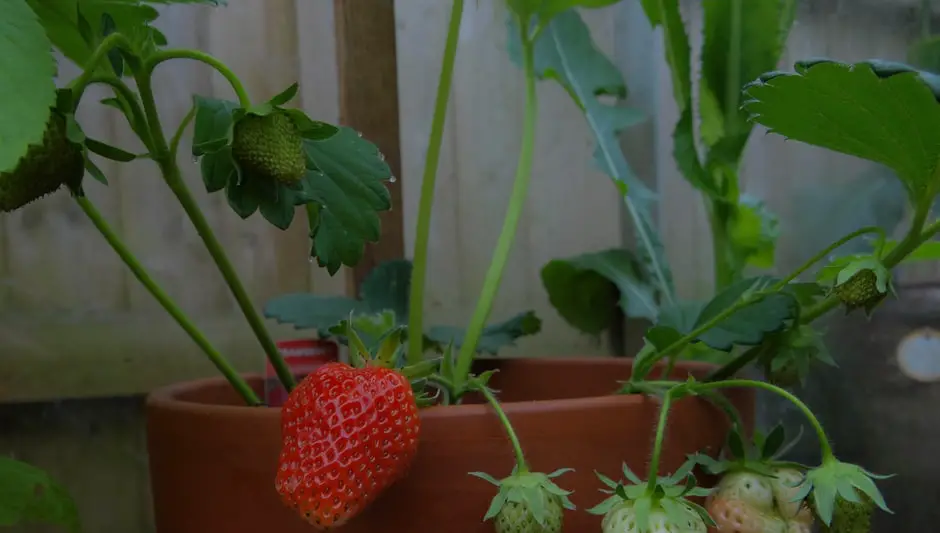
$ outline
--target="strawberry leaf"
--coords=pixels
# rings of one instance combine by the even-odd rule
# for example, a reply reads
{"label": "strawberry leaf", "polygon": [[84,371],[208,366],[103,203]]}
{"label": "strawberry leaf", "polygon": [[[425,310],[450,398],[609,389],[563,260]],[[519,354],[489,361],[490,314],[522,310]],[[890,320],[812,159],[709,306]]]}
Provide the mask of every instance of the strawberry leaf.
{"label": "strawberry leaf", "polygon": [[[593,41],[589,30],[576,10],[568,10],[558,14],[546,25],[535,43],[535,67],[540,80],[555,80],[564,88],[583,112],[596,143],[594,158],[598,168],[611,178],[624,200],[639,246],[638,254],[647,276],[669,300],[674,299],[674,285],[671,271],[666,260],[661,240],[655,229],[650,209],[655,195],[634,173],[621,150],[619,133],[644,119],[640,112],[625,107],[602,102],[599,97],[605,95],[623,99],[627,97],[627,88],[622,76],[611,60],[604,55]],[[509,53],[516,64],[521,64],[521,50],[517,28],[510,25]]]}
{"label": "strawberry leaf", "polygon": [[342,265],[355,266],[360,261],[366,242],[377,242],[381,233],[378,212],[391,210],[390,194],[383,182],[392,179],[390,168],[374,144],[364,139],[353,128],[341,127],[338,133],[324,140],[304,140],[304,147],[309,160],[317,170],[309,172],[303,181],[305,191],[320,207],[320,225],[311,235],[314,244],[311,253],[321,267],[326,267],[331,275],[336,273]]}
{"label": "strawberry leaf", "polygon": [[655,320],[658,312],[655,290],[645,278],[640,264],[629,250],[615,248],[564,259],[553,259],[542,268],[541,277],[551,303],[562,317],[570,324],[585,333],[597,335],[611,326],[617,317],[616,308],[618,304],[628,316]]}
{"label": "strawberry leaf", "polygon": [[797,62],[796,73],[768,72],[745,88],[749,100],[744,105],[754,121],[785,137],[884,164],[895,171],[907,190],[909,199],[914,207],[931,203],[940,188],[940,131],[935,126],[940,120],[940,106],[937,102],[937,95],[940,91],[940,77],[901,64],[876,61],[848,64],[825,60]]}
{"label": "strawberry leaf", "polygon": [[57,95],[54,80],[56,73],[56,63],[51,53],[49,41],[35,14],[23,0],[15,0],[4,3],[4,12],[0,20],[0,72],[4,72],[3,96],[0,100],[0,140],[0,173],[13,170],[22,156],[26,154],[29,145],[38,143],[42,140],[50,114],[50,108],[56,103]]}
{"label": "strawberry leaf", "polygon": [[80,533],[82,530],[76,506],[68,491],[41,469],[8,457],[0,457],[0,526],[6,527],[24,525],[48,524],[62,526],[72,533]]}
{"label": "strawberry leaf", "polygon": [[703,307],[698,316],[693,329],[704,326],[727,309],[745,298],[754,299],[752,303],[732,314],[698,337],[700,341],[717,350],[728,351],[736,345],[754,346],[761,343],[766,335],[781,329],[795,316],[799,306],[793,295],[783,292],[776,292],[766,295],[758,294],[777,281],[769,276],[760,276],[741,280],[729,286],[719,293]]}
{"label": "strawberry leaf", "polygon": [[[388,312],[393,319],[389,324],[389,328],[407,326],[412,265],[409,260],[392,260],[381,263],[368,274],[360,287],[360,299],[301,293],[286,294],[269,300],[263,310],[265,317],[274,319],[283,324],[292,324],[297,329],[316,329],[321,337],[332,336],[330,330],[348,318],[351,312],[355,315],[376,315]],[[541,320],[531,311],[527,311],[501,323],[490,324],[486,327],[477,348],[478,352],[495,354],[504,347],[512,344],[520,337],[537,333],[541,326]],[[425,348],[442,352],[447,343],[453,343],[455,347],[459,347],[464,335],[464,328],[438,325],[429,328],[425,335]],[[338,340],[346,342],[341,335]]]}

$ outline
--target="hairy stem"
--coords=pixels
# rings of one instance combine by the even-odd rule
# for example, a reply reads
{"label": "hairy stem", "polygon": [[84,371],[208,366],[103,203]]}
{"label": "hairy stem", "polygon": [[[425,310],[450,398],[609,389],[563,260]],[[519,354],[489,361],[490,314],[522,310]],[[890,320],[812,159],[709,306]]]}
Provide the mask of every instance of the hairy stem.
{"label": "hairy stem", "polygon": [[427,268],[429,236],[437,172],[442,144],[443,133],[452,81],[464,0],[454,0],[452,7],[438,85],[428,147],[420,192],[411,281],[408,324],[410,333],[406,355],[410,365],[421,361],[423,354],[423,310]]}
{"label": "hairy stem", "polygon": [[523,209],[528,190],[533,162],[537,113],[536,77],[535,73],[533,44],[528,38],[526,24],[520,24],[525,82],[525,102],[522,139],[517,170],[503,227],[499,236],[490,266],[485,276],[483,288],[469,326],[456,363],[456,376],[463,380],[469,373],[478,342],[484,329],[502,278]]}
{"label": "hairy stem", "polygon": [[236,95],[241,107],[246,108],[251,107],[251,101],[240,79],[223,62],[212,56],[201,51],[189,49],[167,49],[156,52],[149,57],[143,68],[144,77],[150,78],[150,75],[157,65],[165,61],[173,59],[188,59],[204,63],[221,74],[231,86]]}
{"label": "hairy stem", "polygon": [[671,406],[673,389],[669,389],[664,396],[660,410],[660,414],[656,432],[650,464],[647,485],[647,493],[651,494],[656,486],[661,454],[665,438],[665,434],[669,411]]}
{"label": "hairy stem", "polygon": [[[152,143],[149,132],[147,128],[146,118],[137,95],[121,80],[114,76],[99,76],[92,76],[88,82],[88,86],[95,84],[101,84],[106,85],[112,88],[116,96],[117,100],[126,106],[125,114],[129,124],[134,132],[141,140],[148,150],[151,148]],[[78,103],[76,100],[76,108]]]}
{"label": "hairy stem", "polygon": [[520,442],[508,418],[497,399],[489,388],[481,385],[478,389],[484,397],[492,406],[504,428],[513,448],[518,469],[517,472],[521,474],[528,472],[528,466],[525,459]]}
{"label": "hairy stem", "polygon": [[128,39],[122,33],[112,33],[103,39],[85,64],[83,72],[69,84],[73,91],[74,99],[76,103],[80,100],[91,80],[97,73],[98,67],[105,59],[108,53],[113,49],[119,47],[123,47],[128,49],[132,48]]}
{"label": "hairy stem", "polygon": [[833,454],[830,442],[822,426],[810,408],[797,397],[786,390],[766,382],[742,379],[730,380],[696,384],[692,387],[697,391],[703,391],[726,388],[741,388],[748,387],[766,390],[783,397],[795,405],[804,415],[813,427],[817,435],[819,442],[823,461],[832,458]]}
{"label": "hairy stem", "polygon": [[77,195],[76,202],[101,234],[138,280],[209,358],[212,363],[223,375],[249,406],[263,405],[261,401],[254,391],[221,354],[150,275],[129,249],[107,223],[89,198]]}
{"label": "hairy stem", "polygon": [[181,50],[168,50],[155,54],[140,73],[135,76],[153,143],[152,156],[159,166],[165,181],[178,200],[203,242],[226,282],[251,328],[261,344],[279,379],[287,391],[291,391],[296,383],[292,373],[284,360],[258,312],[255,308],[243,284],[195,199],[182,178],[177,161],[170,157],[171,152],[164,135],[157,110],[151,82],[152,69],[163,60],[179,57],[187,57],[197,59],[211,65],[224,74],[228,72],[231,76],[230,81],[243,104],[248,100],[240,83],[226,67],[210,56],[193,51]]}

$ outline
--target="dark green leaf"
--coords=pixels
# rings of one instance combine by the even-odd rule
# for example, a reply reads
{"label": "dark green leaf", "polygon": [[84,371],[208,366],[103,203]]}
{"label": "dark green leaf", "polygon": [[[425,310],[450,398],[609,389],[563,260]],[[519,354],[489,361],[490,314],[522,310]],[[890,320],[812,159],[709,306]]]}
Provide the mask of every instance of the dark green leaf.
{"label": "dark green leaf", "polygon": [[0,18],[0,71],[4,76],[0,106],[0,172],[8,172],[14,168],[19,160],[26,152],[29,145],[39,143],[42,139],[50,113],[50,109],[56,101],[57,95],[54,80],[57,70],[50,43],[35,14],[23,0],[13,0],[4,4],[3,14]]}
{"label": "dark green leaf", "polygon": [[363,281],[360,290],[360,298],[372,312],[387,310],[393,311],[398,323],[406,323],[409,311],[409,303],[412,263],[408,260],[390,260],[382,263],[373,268]]}
{"label": "dark green leaf", "polygon": [[766,75],[748,86],[747,93],[750,99],[744,104],[754,120],[776,133],[792,139],[881,163],[893,169],[904,184],[914,205],[933,198],[940,186],[938,175],[940,132],[935,126],[940,120],[940,109],[926,73],[907,72],[893,64],[871,62],[852,65],[821,60],[797,64],[797,73],[775,73]]}
{"label": "dark green leaf", "polygon": [[230,144],[232,138],[233,120],[233,115],[238,106],[236,102],[221,100],[197,95],[193,97],[196,110],[192,143],[192,154],[197,157],[217,151]]}
{"label": "dark green leaf", "polygon": [[[545,28],[535,45],[535,67],[540,78],[555,80],[564,87],[583,111],[596,141],[595,162],[602,171],[613,179],[626,204],[628,214],[634,226],[640,248],[638,252],[650,277],[664,294],[671,299],[674,289],[671,272],[665,259],[662,244],[652,222],[650,206],[655,196],[633,173],[620,147],[619,132],[641,120],[641,114],[634,110],[601,102],[597,96],[609,94],[623,99],[627,93],[626,85],[620,73],[609,59],[603,55],[593,41],[589,30],[577,12],[569,10],[558,14]],[[520,62],[520,42],[510,39],[510,53],[518,65]]]}
{"label": "dark green leaf", "polygon": [[767,459],[773,458],[783,445],[785,441],[785,430],[783,425],[778,423],[771,431],[764,442],[761,450],[762,458]]}
{"label": "dark green leaf", "polygon": [[741,87],[765,72],[775,68],[781,56],[793,19],[795,0],[769,0],[753,2],[730,0],[704,0],[702,4],[704,13],[704,40],[701,58],[702,63],[700,91],[700,105],[703,139],[713,150],[720,143],[720,160],[734,162],[740,158],[753,125],[748,119],[747,113],[741,109]]}
{"label": "dark green leaf", "polygon": [[274,197],[268,196],[264,197],[259,203],[259,209],[263,217],[274,226],[282,230],[288,229],[293,221],[295,210],[294,192],[287,188],[282,186],[276,186]]}
{"label": "dark green leaf", "polygon": [[78,533],[82,531],[77,509],[69,492],[44,471],[31,465],[6,457],[0,457],[0,526],[34,525],[47,524],[61,526],[71,533]]}
{"label": "dark green leaf", "polygon": [[90,151],[108,159],[121,162],[127,162],[135,160],[137,156],[134,154],[100,141],[86,137],[85,141],[85,145]]}
{"label": "dark green leaf", "polygon": [[674,99],[678,107],[679,117],[673,133],[673,156],[684,177],[695,187],[714,196],[720,195],[720,191],[702,167],[695,144],[692,98],[691,67],[691,51],[688,37],[679,8],[679,0],[642,0],[642,5],[652,28],[662,27],[664,37],[665,58],[670,70]]}
{"label": "dark green leaf", "polygon": [[251,216],[263,203],[276,201],[278,190],[277,184],[250,176],[242,175],[240,183],[238,179],[230,180],[226,186],[226,194],[230,206],[241,218],[245,219]]}
{"label": "dark green leaf", "polygon": [[297,293],[280,296],[267,301],[262,312],[266,318],[274,319],[283,324],[291,324],[297,329],[308,329],[327,330],[348,319],[351,313],[359,314],[369,312],[368,306],[364,303],[345,297],[322,296],[311,294]]}
{"label": "dark green leaf", "polygon": [[200,161],[200,167],[203,180],[207,192],[212,193],[223,189],[230,183],[236,182],[237,178],[237,169],[231,155],[231,149],[227,146],[218,151],[205,154]]}
{"label": "dark green leaf", "polygon": [[[124,60],[119,48],[113,48],[106,54],[115,74],[119,77],[123,76],[124,68]],[[116,31],[116,23],[109,13],[106,12],[101,15],[101,36],[107,37]]]}
{"label": "dark green leaf", "polygon": [[[539,332],[541,328],[541,321],[531,310],[520,314],[502,323],[493,324],[486,326],[475,350],[479,353],[497,354],[500,349],[506,346],[513,345],[518,338],[529,335],[533,335]],[[459,348],[464,340],[465,332],[464,328],[449,326],[432,326],[426,336],[432,341],[442,346],[453,342],[455,348]]]}
{"label": "dark green leaf", "polygon": [[[755,345],[760,343],[766,334],[777,331],[784,327],[787,320],[793,318],[797,310],[797,301],[790,295],[778,292],[766,296],[734,313],[697,338],[715,349],[727,351],[735,345]],[[762,277],[743,279],[729,286],[713,298],[702,310],[696,322],[696,328],[703,326],[743,298],[768,288],[776,280],[762,276]]]}
{"label": "dark green leaf", "polygon": [[374,144],[364,139],[352,128],[342,127],[337,134],[323,141],[305,141],[304,146],[308,157],[321,172],[309,171],[304,179],[304,188],[322,207],[320,214],[321,222],[314,237],[313,255],[317,257],[318,265],[326,267],[330,274],[335,274],[342,265],[354,266],[361,257],[366,242],[376,242],[380,235],[380,224],[378,212],[390,210],[391,206],[389,193],[383,182],[391,178],[390,169]]}
{"label": "dark green leaf", "polygon": [[632,254],[625,249],[611,249],[600,252],[590,253],[568,259],[553,260],[543,267],[541,275],[551,303],[565,320],[585,333],[597,335],[610,326],[617,315],[615,307],[618,301],[628,316],[656,319],[658,308],[653,288],[641,276],[640,268]]}

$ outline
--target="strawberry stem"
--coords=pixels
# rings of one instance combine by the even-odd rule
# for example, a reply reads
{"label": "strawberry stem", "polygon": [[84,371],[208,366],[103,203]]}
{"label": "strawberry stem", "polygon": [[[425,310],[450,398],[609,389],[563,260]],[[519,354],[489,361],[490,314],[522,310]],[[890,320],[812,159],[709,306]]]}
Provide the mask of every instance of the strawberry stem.
{"label": "strawberry stem", "polygon": [[782,388],[762,381],[742,379],[729,380],[688,385],[695,391],[702,391],[726,388],[734,388],[751,387],[768,391],[783,397],[795,405],[806,417],[816,432],[821,451],[821,456],[823,461],[831,460],[834,456],[829,440],[821,424],[810,408],[796,396]]}
{"label": "strawberry stem", "polygon": [[247,383],[169,296],[150,276],[144,267],[108,224],[88,197],[84,196],[75,196],[76,202],[101,234],[138,280],[199,347],[241,396],[249,406],[261,406],[262,402],[251,387]]}
{"label": "strawberry stem", "polygon": [[658,479],[658,473],[662,447],[664,443],[666,427],[669,412],[672,400],[672,393],[674,389],[671,389],[665,393],[660,410],[660,414],[654,441],[652,454],[650,462],[647,485],[647,494],[652,494],[656,487]]}
{"label": "strawberry stem", "polygon": [[490,404],[491,404],[504,428],[513,448],[518,469],[517,473],[522,474],[528,472],[528,466],[525,459],[520,442],[505,412],[493,393],[486,385],[476,387]]}
{"label": "strawberry stem", "polygon": [[534,46],[528,34],[528,21],[519,21],[520,34],[525,80],[525,103],[522,139],[518,164],[504,224],[498,239],[492,260],[484,280],[484,284],[457,360],[455,374],[460,380],[469,374],[478,343],[493,305],[509,255],[524,205],[532,172],[535,141],[535,132],[538,110],[534,56]]}
{"label": "strawberry stem", "polygon": [[464,0],[454,0],[452,7],[436,97],[428,149],[426,157],[420,192],[415,242],[413,254],[408,324],[409,330],[416,333],[409,337],[406,355],[410,365],[421,361],[423,354],[423,309],[427,267],[429,236],[437,171],[442,143],[443,131],[451,88]]}
{"label": "strawberry stem", "polygon": [[152,78],[153,69],[161,62],[175,58],[188,58],[200,61],[216,69],[230,82],[242,106],[250,106],[250,101],[240,81],[223,63],[207,54],[193,50],[165,50],[152,55],[135,77],[152,139],[151,157],[158,164],[165,182],[176,197],[199,235],[235,298],[238,305],[267,355],[282,385],[289,393],[297,383],[282,356],[224,250],[195,199],[182,178],[177,161],[171,157],[171,151],[163,132],[153,93]]}

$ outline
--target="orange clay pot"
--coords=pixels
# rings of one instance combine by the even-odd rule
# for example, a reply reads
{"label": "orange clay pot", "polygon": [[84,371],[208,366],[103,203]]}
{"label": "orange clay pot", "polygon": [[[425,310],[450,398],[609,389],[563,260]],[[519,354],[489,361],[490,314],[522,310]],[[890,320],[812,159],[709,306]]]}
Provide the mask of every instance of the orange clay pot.
{"label": "orange clay pot", "polygon": [[[220,378],[175,385],[152,393],[147,402],[148,443],[157,533],[311,533],[312,528],[280,502],[273,486],[280,445],[279,408],[246,408],[229,384]],[[595,470],[617,479],[624,460],[640,477],[645,476],[660,402],[643,396],[612,395],[618,381],[630,378],[631,358],[501,359],[477,361],[475,371],[499,368],[490,384],[499,391],[503,405],[518,434],[532,469],[547,472],[566,467],[576,469],[555,479],[562,488],[575,491],[570,497],[579,510],[565,514],[565,532],[573,533],[599,532],[601,517],[584,512],[604,498]],[[494,412],[474,398],[470,404],[423,409],[420,449],[408,476],[386,491],[370,508],[337,531],[345,533],[490,533],[493,525],[481,522],[496,488],[467,473],[482,470],[498,478],[508,475],[514,464],[512,449]],[[721,411],[702,399],[688,398],[673,404],[660,472],[673,472],[689,454],[703,450],[715,456],[723,443],[730,423]],[[749,426],[753,422],[754,396],[748,389],[726,392]],[[704,375],[712,366],[681,362],[673,373],[675,378]],[[263,385],[260,375],[249,382],[260,391]]]}

